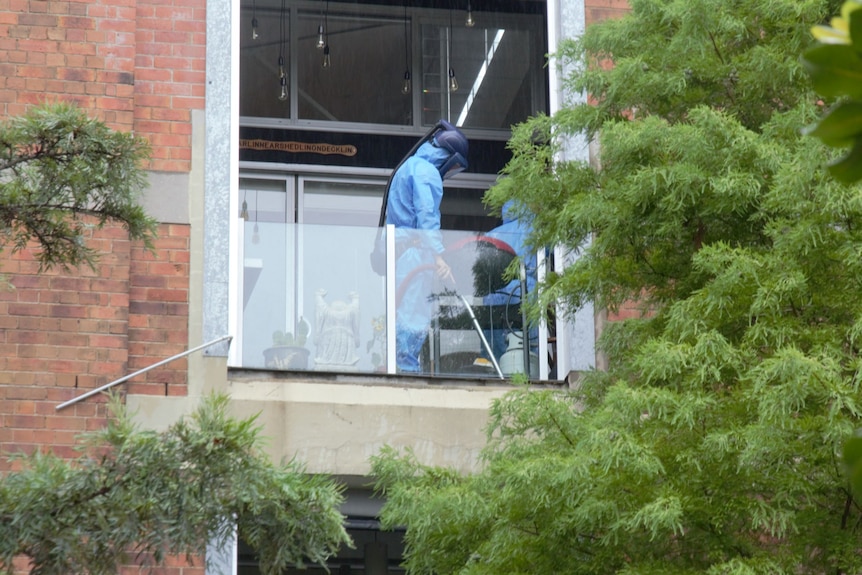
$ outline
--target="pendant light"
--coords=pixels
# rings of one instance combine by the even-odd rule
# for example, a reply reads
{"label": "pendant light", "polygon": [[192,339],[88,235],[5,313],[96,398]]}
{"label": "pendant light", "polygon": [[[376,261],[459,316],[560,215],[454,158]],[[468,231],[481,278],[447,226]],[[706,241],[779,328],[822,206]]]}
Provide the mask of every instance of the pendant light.
{"label": "pendant light", "polygon": [[449,18],[448,41],[448,58],[449,62],[448,77],[448,92],[453,93],[459,89],[459,85],[455,73],[454,68],[451,63],[452,61],[452,36],[453,32],[452,21],[452,9],[450,8]]}
{"label": "pendant light", "polygon": [[256,40],[259,38],[258,25],[258,21],[256,17],[256,2],[257,1],[253,0],[252,5],[252,16],[251,23],[252,31],[251,36],[252,40]]}
{"label": "pendant light", "polygon": [[243,201],[241,205],[240,216],[244,221],[248,221],[249,217],[247,201],[247,190],[244,194]]}
{"label": "pendant light", "polygon": [[328,42],[328,22],[329,0],[327,0],[325,9],[324,20],[324,28],[323,39],[324,37],[322,69],[327,70],[331,67],[331,61],[330,48]]}
{"label": "pendant light", "polygon": [[327,71],[331,66],[331,61],[330,48],[328,43],[324,46],[323,53],[322,68]]}
{"label": "pendant light", "polygon": [[287,101],[289,97],[287,78],[285,66],[284,52],[286,31],[286,9],[285,0],[282,0],[281,5],[280,20],[278,68],[279,87],[278,98],[281,101]]}
{"label": "pendant light", "polygon": [[404,95],[409,95],[412,90],[412,79],[410,69],[410,55],[411,43],[408,31],[407,5],[405,0],[403,7],[404,9],[404,33],[405,55],[405,68],[401,88],[401,93]]}
{"label": "pendant light", "polygon": [[252,239],[252,244],[258,244],[260,241],[260,236],[258,222],[259,205],[258,202],[258,192],[256,189],[255,194],[255,214],[253,230]]}
{"label": "pendant light", "polygon": [[472,12],[470,0],[467,0],[467,10],[465,23],[466,27],[470,28],[474,27],[475,23]]}
{"label": "pendant light", "polygon": [[321,14],[321,18],[320,22],[318,26],[318,36],[316,46],[317,49],[322,50],[326,43],[325,36],[326,30],[323,18],[323,14]]}

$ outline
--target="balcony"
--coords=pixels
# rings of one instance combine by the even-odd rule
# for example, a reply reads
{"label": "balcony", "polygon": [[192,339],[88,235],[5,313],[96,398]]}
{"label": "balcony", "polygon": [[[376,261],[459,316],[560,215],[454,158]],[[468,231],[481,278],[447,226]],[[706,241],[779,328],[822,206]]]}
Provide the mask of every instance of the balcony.
{"label": "balcony", "polygon": [[[531,380],[546,380],[553,366],[549,365],[548,328],[544,325],[525,328],[519,301],[524,283],[504,279],[504,271],[515,256],[512,247],[505,241],[469,231],[422,232],[390,229],[383,233],[387,270],[381,275],[372,270],[369,256],[379,232],[376,228],[364,226],[294,224],[242,221],[238,254],[241,280],[236,301],[238,333],[232,361],[236,367],[270,370],[332,372],[363,374],[396,374],[396,326],[408,321],[420,331],[419,372],[426,377],[507,379],[517,373],[528,373]],[[454,273],[455,282],[442,282],[434,272],[432,253],[425,248],[438,239],[445,245],[444,257]]]}

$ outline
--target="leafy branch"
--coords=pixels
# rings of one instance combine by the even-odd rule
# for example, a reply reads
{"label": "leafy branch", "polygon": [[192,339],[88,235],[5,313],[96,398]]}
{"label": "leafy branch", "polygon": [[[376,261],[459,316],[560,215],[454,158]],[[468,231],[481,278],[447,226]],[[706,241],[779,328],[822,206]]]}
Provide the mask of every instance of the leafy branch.
{"label": "leafy branch", "polygon": [[308,475],[296,461],[275,465],[259,450],[260,435],[253,418],[238,420],[228,417],[228,400],[224,395],[206,398],[197,411],[160,433],[138,429],[117,399],[112,402],[113,417],[105,428],[85,436],[81,456],[73,461],[38,452],[23,459],[24,468],[0,477],[0,571],[12,575],[14,558],[26,556],[33,574],[91,573],[100,574],[116,573],[118,566],[130,560],[127,553],[151,554],[157,563],[167,555],[203,556],[210,541],[226,541],[234,531],[258,552],[262,571],[271,575],[307,562],[321,564],[342,545],[350,545],[338,507],[342,500],[341,488],[327,478]]}
{"label": "leafy branch", "polygon": [[841,15],[832,19],[829,26],[819,25],[812,28],[812,33],[819,43],[804,53],[803,60],[810,75],[815,89],[823,96],[837,100],[828,113],[817,122],[806,129],[807,133],[820,139],[829,146],[850,149],[845,155],[830,164],[829,171],[837,179],[845,183],[852,183],[862,179],[862,2],[849,0],[842,5]]}
{"label": "leafy branch", "polygon": [[145,213],[139,202],[146,185],[146,177],[141,165],[149,155],[148,143],[141,138],[111,130],[101,122],[87,117],[81,110],[66,104],[47,104],[32,109],[24,116],[12,118],[0,124],[0,246],[10,246],[13,253],[29,246],[33,239],[38,245],[37,257],[43,270],[58,265],[67,268],[83,264],[94,268],[99,255],[86,244],[91,230],[100,228],[109,222],[119,222],[127,229],[130,239],[142,241],[151,249],[157,223]]}

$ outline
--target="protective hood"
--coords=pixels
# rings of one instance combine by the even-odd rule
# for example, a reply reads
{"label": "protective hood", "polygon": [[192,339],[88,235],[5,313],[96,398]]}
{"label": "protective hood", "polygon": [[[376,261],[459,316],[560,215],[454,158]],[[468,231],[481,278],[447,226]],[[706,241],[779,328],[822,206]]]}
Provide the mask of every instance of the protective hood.
{"label": "protective hood", "polygon": [[421,145],[414,155],[416,157],[424,159],[430,162],[439,170],[444,165],[451,155],[449,151],[445,149],[436,147],[429,141]]}

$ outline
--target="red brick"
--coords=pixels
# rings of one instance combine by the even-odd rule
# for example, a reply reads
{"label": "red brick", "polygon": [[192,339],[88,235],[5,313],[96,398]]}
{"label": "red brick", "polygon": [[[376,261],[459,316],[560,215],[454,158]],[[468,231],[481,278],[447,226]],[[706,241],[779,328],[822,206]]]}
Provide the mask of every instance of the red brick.
{"label": "red brick", "polygon": [[59,23],[63,28],[70,29],[74,29],[89,30],[95,28],[95,22],[92,18],[72,16],[68,16],[59,18]]}
{"label": "red brick", "polygon": [[92,347],[101,348],[118,348],[120,349],[125,348],[126,343],[126,339],[118,336],[104,335],[91,335],[88,339],[88,345]]}
{"label": "red brick", "polygon": [[55,346],[71,346],[76,348],[85,346],[87,342],[87,337],[81,333],[76,333],[50,332],[46,334],[46,343]]}
{"label": "red brick", "polygon": [[7,413],[11,413],[14,411],[14,413],[21,414],[34,415],[36,412],[36,402],[32,401],[17,401],[14,406],[14,410],[12,408],[4,412]]}
{"label": "red brick", "polygon": [[203,109],[204,101],[203,97],[198,97],[196,98],[192,97],[188,98],[178,97],[174,97],[172,100],[173,105],[183,107],[190,109]]}
{"label": "red brick", "polygon": [[33,26],[54,27],[58,25],[58,18],[56,15],[48,14],[26,13],[18,15],[18,22],[20,25]]}
{"label": "red brick", "polygon": [[66,14],[70,13],[70,3],[66,1],[48,1],[48,9],[49,13],[56,14]]}
{"label": "red brick", "polygon": [[38,332],[18,330],[7,334],[7,342],[11,344],[48,344],[48,334],[45,332]]}
{"label": "red brick", "polygon": [[42,416],[30,415],[21,415],[7,414],[5,417],[6,423],[6,427],[17,428],[29,428],[31,429],[44,428],[45,424],[46,418]]}
{"label": "red brick", "polygon": [[131,284],[138,287],[132,289],[130,293],[139,293],[143,287],[144,288],[149,287],[162,288],[166,286],[166,278],[158,276],[152,275],[137,274],[131,276]]}
{"label": "red brick", "polygon": [[37,304],[22,304],[18,303],[14,304],[9,303],[8,309],[9,315],[36,316],[43,316],[48,314],[49,309],[45,306]]}

